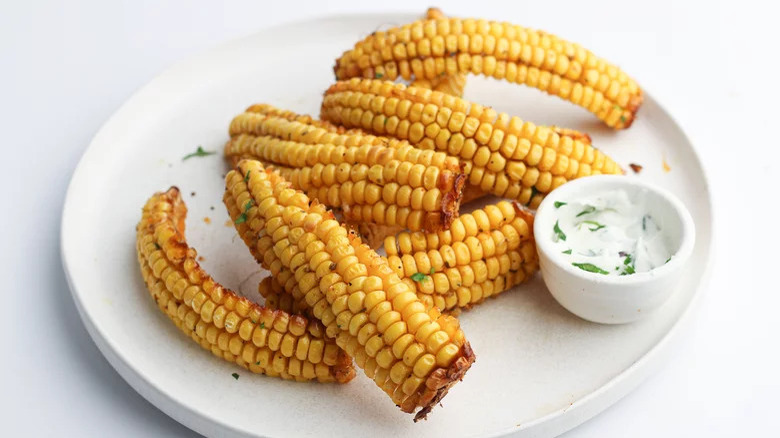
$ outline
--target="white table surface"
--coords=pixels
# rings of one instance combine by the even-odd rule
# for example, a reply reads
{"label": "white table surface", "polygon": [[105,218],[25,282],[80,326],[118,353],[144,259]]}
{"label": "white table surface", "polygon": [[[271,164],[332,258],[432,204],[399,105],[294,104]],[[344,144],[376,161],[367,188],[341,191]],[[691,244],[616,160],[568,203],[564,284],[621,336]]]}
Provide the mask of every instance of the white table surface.
{"label": "white table surface", "polygon": [[[0,359],[0,436],[191,436],[196,435],[149,404],[121,379],[96,348],[81,323],[66,284],[59,253],[59,222],[66,186],[79,157],[102,122],[136,90],[164,68],[189,55],[263,27],[335,13],[390,10],[418,11],[422,6],[412,1],[381,2],[353,1],[335,7],[312,1],[281,2],[132,1],[4,2],[0,5],[0,123],[4,140],[0,148],[1,229],[2,343]],[[669,362],[631,394],[600,415],[566,435],[572,437],[667,436],[757,436],[778,433],[770,424],[779,404],[780,377],[778,254],[777,213],[780,166],[778,64],[776,11],[744,1],[696,4],[679,1],[629,2],[454,2],[440,5],[447,13],[505,19],[549,31],[578,42],[622,66],[673,113],[692,138],[706,165],[715,200],[716,252],[710,284],[697,302],[695,312],[676,343]]]}

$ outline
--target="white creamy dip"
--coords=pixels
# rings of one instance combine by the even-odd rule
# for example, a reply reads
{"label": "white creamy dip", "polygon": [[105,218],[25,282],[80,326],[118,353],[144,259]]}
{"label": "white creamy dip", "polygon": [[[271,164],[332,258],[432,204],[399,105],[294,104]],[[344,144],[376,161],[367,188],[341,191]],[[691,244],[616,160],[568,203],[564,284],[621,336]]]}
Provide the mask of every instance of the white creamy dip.
{"label": "white creamy dip", "polygon": [[631,198],[625,190],[616,189],[600,193],[592,197],[573,201],[559,201],[554,203],[554,213],[556,221],[551,230],[551,237],[562,257],[574,266],[585,271],[606,275],[628,275],[638,272],[647,272],[668,262],[672,256],[669,243],[664,231],[649,209],[644,195]]}

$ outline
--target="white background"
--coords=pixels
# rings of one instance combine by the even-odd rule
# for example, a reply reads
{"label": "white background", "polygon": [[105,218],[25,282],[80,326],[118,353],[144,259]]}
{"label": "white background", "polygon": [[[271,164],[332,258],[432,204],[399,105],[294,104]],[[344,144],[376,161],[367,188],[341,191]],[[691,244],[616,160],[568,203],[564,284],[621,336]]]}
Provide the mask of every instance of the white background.
{"label": "white background", "polygon": [[[59,254],[59,222],[66,186],[78,159],[99,127],[134,91],[172,63],[228,39],[252,33],[259,28],[333,13],[379,11],[422,11],[426,5],[410,1],[382,2],[353,1],[330,6],[315,1],[251,2],[186,1],[137,1],[3,2],[0,6],[0,191],[0,291],[0,336],[0,436],[191,436],[195,434],[169,418],[133,391],[105,361],[83,328],[67,288]],[[637,390],[600,415],[566,435],[572,437],[653,436],[757,436],[777,433],[772,421],[780,394],[780,287],[778,283],[778,174],[780,170],[779,87],[777,11],[747,2],[713,2],[651,1],[635,4],[625,1],[534,2],[442,2],[439,6],[451,15],[499,18],[542,29],[580,43],[621,66],[664,104],[690,135],[708,170],[715,203],[716,253],[710,282],[666,364]]]}

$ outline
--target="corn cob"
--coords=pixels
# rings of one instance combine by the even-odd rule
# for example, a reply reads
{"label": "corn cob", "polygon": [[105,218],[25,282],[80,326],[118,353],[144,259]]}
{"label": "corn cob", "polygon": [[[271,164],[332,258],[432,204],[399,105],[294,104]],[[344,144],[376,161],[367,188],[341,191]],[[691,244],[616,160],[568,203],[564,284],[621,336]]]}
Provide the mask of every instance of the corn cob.
{"label": "corn cob", "polygon": [[422,20],[381,32],[375,32],[358,43],[338,59],[334,68],[337,79],[341,80],[355,77],[380,78],[393,81],[399,76],[405,79],[432,79],[442,75],[454,75],[460,73],[478,74],[534,87],[588,109],[609,126],[618,129],[629,128],[642,101],[642,92],[636,83],[618,68],[579,46],[547,33],[510,24],[484,20],[444,18]]}
{"label": "corn cob", "polygon": [[162,311],[168,315],[180,329],[214,354],[253,372],[297,380],[317,380],[321,382],[347,382],[355,376],[352,361],[333,341],[326,338],[321,323],[303,317],[261,307],[216,283],[198,264],[196,251],[188,246],[184,238],[184,223],[186,208],[176,187],[166,192],[155,194],[144,207],[141,221],[137,228],[137,251],[142,274],[152,296]]}
{"label": "corn cob", "polygon": [[[436,306],[444,311],[472,306],[490,296],[500,293],[530,277],[539,268],[532,233],[533,215],[510,202],[502,201],[460,216],[453,222],[450,229],[436,233],[403,232],[386,238],[384,245],[389,265],[415,290],[422,301]],[[488,282],[484,293],[476,289]]]}
{"label": "corn cob", "polygon": [[415,419],[424,418],[430,410],[464,374],[475,358],[455,318],[440,315],[436,309],[427,312],[414,293],[395,274],[383,258],[361,243],[359,237],[340,226],[323,206],[294,190],[277,174],[265,171],[258,161],[244,161],[226,176],[227,196],[235,199],[237,205],[248,205],[246,221],[256,235],[270,235],[274,242],[273,250],[284,266],[293,271],[298,285],[314,313],[326,327],[326,332],[336,338],[337,344],[355,358],[357,363],[392,399],[404,412],[417,412]]}
{"label": "corn cob", "polygon": [[547,127],[540,126],[452,96],[385,81],[366,79],[354,79],[336,83],[327,90],[322,104],[321,115],[323,119],[349,127],[359,127],[381,135],[387,134],[408,140],[422,149],[439,150],[460,158],[469,177],[469,183],[497,196],[512,199],[535,208],[545,195],[568,180],[594,174],[623,172],[614,161],[576,136],[561,135]]}
{"label": "corn cob", "polygon": [[[232,126],[242,126],[231,130],[234,136],[225,147],[225,155],[234,162],[244,158],[254,158],[271,165],[297,189],[303,190],[329,207],[343,207],[346,219],[353,219],[356,209],[369,216],[357,216],[358,220],[413,229],[434,231],[447,227],[458,212],[461,189],[465,181],[458,162],[442,153],[420,151],[405,142],[393,142],[394,147],[372,144],[349,146],[337,146],[325,143],[316,143],[317,138],[308,138],[310,144],[299,142],[315,131],[312,125],[282,118],[270,117],[249,119],[241,115],[242,122],[234,122]],[[236,134],[244,129],[262,135]]]}

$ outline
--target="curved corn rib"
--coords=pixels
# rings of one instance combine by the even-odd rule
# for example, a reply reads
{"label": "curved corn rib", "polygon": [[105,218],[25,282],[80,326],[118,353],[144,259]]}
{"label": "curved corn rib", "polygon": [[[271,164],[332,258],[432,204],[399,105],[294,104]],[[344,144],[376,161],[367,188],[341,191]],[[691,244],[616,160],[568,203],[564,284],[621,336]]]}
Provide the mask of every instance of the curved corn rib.
{"label": "curved corn rib", "polygon": [[576,44],[561,39],[551,34],[506,23],[484,20],[448,18],[422,20],[381,32],[375,32],[358,43],[338,59],[334,68],[338,80],[356,77],[381,78],[393,81],[399,76],[407,80],[414,78],[431,80],[440,76],[467,73],[478,74],[534,87],[567,100],[592,112],[609,126],[618,129],[629,128],[642,101],[642,92],[636,83],[618,68]]}
{"label": "curved corn rib", "polygon": [[510,202],[502,201],[460,216],[454,221],[450,229],[436,233],[403,232],[385,239],[384,246],[389,264],[411,287],[415,288],[423,301],[431,303],[444,311],[449,311],[455,308],[468,308],[491,296],[496,295],[529,278],[538,268],[538,260],[532,234],[533,215]]}
{"label": "curved corn rib", "polygon": [[320,322],[259,306],[216,283],[198,264],[196,251],[188,246],[184,238],[184,223],[186,208],[177,189],[172,187],[167,192],[154,194],[144,207],[141,221],[137,228],[137,251],[142,274],[150,292],[162,311],[169,316],[180,329],[214,354],[254,372],[296,380],[317,380],[323,382],[348,382],[355,374],[351,359],[333,341],[326,338]]}
{"label": "curved corn rib", "polygon": [[569,180],[594,174],[617,174],[623,172],[614,161],[576,136],[561,135],[550,128],[534,124],[452,96],[385,81],[366,79],[354,79],[336,83],[326,91],[321,110],[323,119],[349,127],[359,127],[380,135],[389,134],[408,140],[422,149],[439,150],[460,158],[469,177],[469,183],[497,196],[512,199],[535,208],[547,193]]}
{"label": "curved corn rib", "polygon": [[384,260],[339,224],[325,208],[293,189],[278,175],[265,171],[258,161],[244,161],[226,176],[227,196],[236,200],[238,205],[248,205],[246,222],[258,236],[271,236],[274,242],[273,249],[285,267],[294,273],[298,286],[315,314],[326,327],[326,332],[336,338],[337,344],[353,356],[360,367],[406,412],[418,411],[415,419],[424,418],[430,410],[464,374],[475,358],[456,320],[439,314],[436,310],[425,312],[425,307],[391,269]]}
{"label": "curved corn rib", "polygon": [[465,178],[458,163],[444,154],[418,151],[406,142],[395,142],[395,147],[372,144],[349,146],[320,143],[319,133],[312,125],[275,117],[249,119],[240,115],[242,121],[231,124],[243,128],[231,129],[233,133],[245,130],[260,134],[256,136],[248,134],[235,134],[225,147],[225,156],[234,161],[249,157],[274,165],[275,169],[297,189],[303,190],[329,207],[344,209],[345,218],[391,226],[395,225],[414,230],[434,231],[446,228],[457,214]]}

